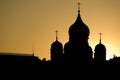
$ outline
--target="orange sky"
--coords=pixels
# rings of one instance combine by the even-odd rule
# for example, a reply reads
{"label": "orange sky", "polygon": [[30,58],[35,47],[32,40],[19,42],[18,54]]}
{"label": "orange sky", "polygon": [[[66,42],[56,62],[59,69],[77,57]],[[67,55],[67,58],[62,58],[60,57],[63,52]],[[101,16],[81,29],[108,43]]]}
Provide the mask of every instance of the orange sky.
{"label": "orange sky", "polygon": [[33,45],[34,47],[35,56],[39,56],[42,60],[42,58],[50,59],[50,48],[51,44],[55,41],[55,30],[58,30],[59,40],[63,45],[67,42],[69,37],[68,35],[68,31],[69,27],[73,24],[76,19],[77,15],[77,3],[79,2],[81,3],[80,7],[82,20],[88,26],[90,30],[89,43],[92,48],[94,53],[95,44],[96,46],[99,42],[99,34],[101,31],[102,35],[102,43],[106,46],[107,50],[107,59],[112,58],[113,54],[120,56],[120,0],[0,0],[0,52],[7,52],[22,53],[31,54],[33,51]]}

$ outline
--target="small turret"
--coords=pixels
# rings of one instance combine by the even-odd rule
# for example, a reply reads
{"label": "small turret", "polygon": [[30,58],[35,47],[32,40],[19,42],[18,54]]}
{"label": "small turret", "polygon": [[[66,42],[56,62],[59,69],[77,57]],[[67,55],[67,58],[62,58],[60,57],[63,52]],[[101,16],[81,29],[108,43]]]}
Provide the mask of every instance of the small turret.
{"label": "small turret", "polygon": [[104,63],[106,60],[106,48],[101,42],[101,34],[103,33],[100,33],[100,40],[99,44],[96,45],[95,50],[94,59],[95,57],[95,62],[99,64],[100,63]]}
{"label": "small turret", "polygon": [[58,31],[56,31],[56,41],[52,43],[51,48],[51,61],[54,62],[60,62],[63,57],[63,47],[62,42],[61,44],[58,40],[58,33],[57,35]]}

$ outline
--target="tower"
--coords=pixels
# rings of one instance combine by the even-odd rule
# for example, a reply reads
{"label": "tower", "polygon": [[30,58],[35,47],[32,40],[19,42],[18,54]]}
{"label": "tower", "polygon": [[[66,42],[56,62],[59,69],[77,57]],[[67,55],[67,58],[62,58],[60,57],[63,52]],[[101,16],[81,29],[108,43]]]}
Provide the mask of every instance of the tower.
{"label": "tower", "polygon": [[78,3],[78,15],[76,20],[70,27],[68,32],[69,36],[69,40],[64,46],[64,53],[66,61],[66,62],[72,64],[70,63],[75,64],[81,63],[84,64],[91,63],[92,59],[92,50],[88,43],[88,39],[90,32],[88,27],[82,20],[80,14],[80,3]]}
{"label": "tower", "polygon": [[95,50],[94,56],[95,62],[96,63],[100,64],[105,62],[106,60],[106,48],[101,42],[101,32],[100,34],[100,40],[99,44],[96,45]]}
{"label": "tower", "polygon": [[58,40],[58,34],[57,36],[58,31],[56,31],[56,41],[52,43],[51,48],[51,61],[54,62],[58,62],[58,63],[62,61],[63,57],[63,46]]}

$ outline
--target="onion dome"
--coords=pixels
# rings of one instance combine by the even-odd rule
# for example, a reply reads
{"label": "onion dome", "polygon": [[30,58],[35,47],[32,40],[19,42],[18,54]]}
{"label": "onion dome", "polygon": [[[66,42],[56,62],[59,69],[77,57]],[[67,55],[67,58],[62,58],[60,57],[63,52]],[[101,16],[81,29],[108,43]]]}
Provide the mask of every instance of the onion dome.
{"label": "onion dome", "polygon": [[95,51],[95,52],[98,51],[106,51],[106,47],[102,44],[100,42],[97,46],[96,44]]}
{"label": "onion dome", "polygon": [[54,50],[58,49],[62,49],[62,43],[60,43],[60,42],[56,40],[56,41],[52,43],[51,48],[52,49],[56,49]]}
{"label": "onion dome", "polygon": [[76,37],[74,36],[79,37],[87,37],[87,39],[90,33],[88,26],[85,24],[84,23],[81,18],[80,13],[79,6],[78,8],[78,15],[76,21],[70,26],[69,31],[69,36],[72,37]]}
{"label": "onion dome", "polygon": [[58,41],[57,32],[59,31],[56,31],[56,41],[52,43],[51,48],[51,50],[59,50],[63,48],[63,47],[62,43]]}
{"label": "onion dome", "polygon": [[101,34],[103,33],[100,33],[100,43],[96,45],[95,50],[95,52],[99,51],[98,52],[104,51],[105,53],[106,49],[105,44],[104,46],[101,42]]}

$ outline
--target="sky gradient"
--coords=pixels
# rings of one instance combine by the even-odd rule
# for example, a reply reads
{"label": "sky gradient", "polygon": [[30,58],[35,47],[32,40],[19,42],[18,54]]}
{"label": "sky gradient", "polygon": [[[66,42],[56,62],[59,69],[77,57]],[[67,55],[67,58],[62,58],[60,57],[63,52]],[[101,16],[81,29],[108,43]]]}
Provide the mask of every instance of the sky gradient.
{"label": "sky gradient", "polygon": [[32,54],[34,49],[35,56],[37,56],[41,59],[43,58],[50,59],[50,49],[51,45],[55,40],[55,31],[58,30],[58,39],[63,45],[69,40],[68,31],[69,27],[74,23],[77,17],[77,13],[78,7],[77,3],[79,2],[81,3],[80,8],[81,17],[83,21],[89,28],[90,29],[89,44],[92,48],[94,54],[94,50],[95,46],[99,43],[99,34],[101,31],[102,35],[102,43],[106,46],[107,52],[107,59],[112,58],[114,53],[116,56],[120,56],[120,0],[0,0],[0,52],[6,52],[19,53]]}

